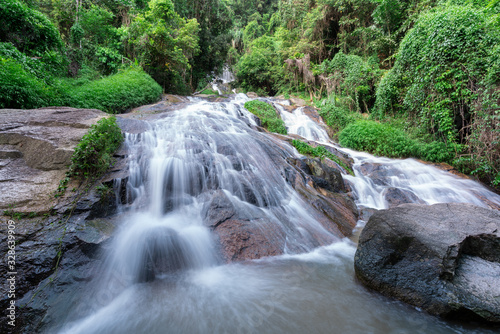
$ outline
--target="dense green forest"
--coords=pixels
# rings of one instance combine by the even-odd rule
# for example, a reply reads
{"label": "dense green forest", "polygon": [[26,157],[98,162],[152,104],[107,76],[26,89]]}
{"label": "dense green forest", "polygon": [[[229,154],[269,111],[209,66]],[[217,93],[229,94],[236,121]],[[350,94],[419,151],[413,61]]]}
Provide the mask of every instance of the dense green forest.
{"label": "dense green forest", "polygon": [[133,107],[158,100],[162,92],[188,94],[204,88],[225,64],[229,64],[237,76],[237,85],[245,91],[254,91],[261,95],[300,96],[319,107],[326,123],[334,129],[341,144],[353,148],[391,157],[415,157],[430,161],[449,163],[466,173],[471,173],[492,186],[500,187],[500,0],[187,0],[3,0],[0,4],[0,108],[31,108],[63,105],[86,108],[96,108],[112,113],[123,112]]}

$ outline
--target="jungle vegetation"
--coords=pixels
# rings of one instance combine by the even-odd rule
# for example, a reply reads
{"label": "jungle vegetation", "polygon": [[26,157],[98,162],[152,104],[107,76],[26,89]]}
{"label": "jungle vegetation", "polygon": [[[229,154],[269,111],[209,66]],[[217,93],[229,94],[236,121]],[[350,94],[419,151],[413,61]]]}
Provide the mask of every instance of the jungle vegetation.
{"label": "jungle vegetation", "polygon": [[340,143],[353,148],[393,157],[413,157],[436,162],[446,162],[494,187],[500,186],[500,0],[492,0],[114,0],[3,0],[0,4],[0,108],[33,108],[52,105],[99,108],[111,113],[123,112],[133,107],[158,100],[162,92],[187,94],[204,89],[225,64],[231,65],[241,89],[264,95],[299,96],[316,105],[327,124],[333,128]]}

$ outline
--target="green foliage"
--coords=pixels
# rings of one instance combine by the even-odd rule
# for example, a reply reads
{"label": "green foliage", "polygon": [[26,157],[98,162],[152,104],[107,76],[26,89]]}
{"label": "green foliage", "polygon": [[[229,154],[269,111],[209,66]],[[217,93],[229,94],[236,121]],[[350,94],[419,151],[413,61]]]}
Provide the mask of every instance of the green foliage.
{"label": "green foliage", "polygon": [[327,77],[324,80],[329,94],[333,93],[337,96],[349,97],[345,104],[351,111],[361,111],[368,112],[375,101],[375,86],[378,82],[381,75],[377,60],[372,58],[365,62],[361,57],[354,55],[348,55],[338,52],[333,59],[323,61],[317,71]]}
{"label": "green foliage", "polygon": [[342,161],[335,155],[327,150],[324,146],[318,146],[314,147],[302,141],[295,139],[293,139],[291,143],[297,150],[300,154],[313,156],[322,159],[325,157],[333,161],[346,170],[349,174],[354,175],[354,173],[352,169]]}
{"label": "green foliage", "polygon": [[30,109],[48,105],[52,98],[52,90],[44,82],[40,80],[34,75],[26,71],[20,64],[13,60],[0,57],[0,108],[7,108]]}
{"label": "green foliage", "polygon": [[197,87],[198,81],[203,79],[207,74],[213,71],[218,72],[222,70],[230,44],[230,30],[232,23],[231,10],[225,0],[186,1],[180,0],[173,0],[175,11],[182,17],[188,19],[196,19],[199,25],[199,46],[200,52],[194,56],[190,63],[192,67],[192,86]]}
{"label": "green foliage", "polygon": [[457,151],[461,149],[460,145],[452,144],[447,144],[437,141],[426,143],[418,141],[412,138],[404,132],[386,123],[381,123],[369,120],[358,120],[345,128],[339,135],[339,141],[341,145],[357,150],[370,152],[377,155],[395,158],[404,158],[413,157],[428,161],[451,163]]}
{"label": "green foliage", "polygon": [[158,101],[161,97],[162,89],[152,78],[141,70],[134,68],[126,70],[99,80],[94,80],[80,86],[65,86],[66,92],[70,96],[69,105],[78,108],[95,108],[110,113],[121,113],[138,106]]}
{"label": "green foliage", "polygon": [[187,71],[191,69],[190,61],[199,51],[198,23],[196,19],[183,20],[174,10],[174,6],[171,0],[151,0],[148,5],[148,10],[144,13],[136,16],[129,27],[124,29],[125,39],[127,40],[130,58],[137,59],[147,72],[168,91],[183,93],[190,89],[186,88]]}
{"label": "green foliage", "polygon": [[96,125],[93,125],[90,129],[83,137],[75,149],[72,159],[69,176],[77,176],[81,178],[96,178],[106,171],[109,167],[112,161],[112,154],[116,151],[123,141],[123,137],[120,129],[116,123],[116,118],[113,116],[99,120]]}
{"label": "green foliage", "polygon": [[245,103],[245,108],[258,117],[262,121],[262,126],[272,132],[283,134],[287,134],[287,130],[283,121],[279,116],[273,106],[265,102],[257,100],[253,100]]}
{"label": "green foliage", "polygon": [[[379,114],[392,113],[406,113],[412,117],[418,117],[424,122],[423,126],[444,140],[455,141],[460,131],[463,140],[463,127],[470,124],[470,112],[477,97],[477,88],[481,78],[485,75],[488,67],[489,51],[499,42],[497,34],[493,33],[483,12],[467,7],[447,7],[422,16],[415,26],[402,42],[393,74],[387,75],[376,96],[381,100],[377,104]],[[456,121],[460,126],[455,126]]]}
{"label": "green foliage", "polygon": [[[319,112],[320,116],[325,120],[326,124],[330,127],[336,132],[338,132],[350,124],[354,122],[362,117],[358,112],[351,112],[348,108],[336,106],[335,103],[327,103],[323,106],[322,106]],[[337,97],[332,97],[335,99]]]}
{"label": "green foliage", "polygon": [[250,90],[259,92],[263,91],[268,94],[274,95],[278,90],[279,84],[284,76],[283,67],[281,64],[281,60],[277,52],[278,48],[273,37],[263,36],[254,40],[250,45],[249,51],[243,55],[238,63],[235,67],[235,73],[243,89],[250,91]]}
{"label": "green foliage", "polygon": [[[500,171],[500,143],[497,139],[500,129],[498,112],[499,90],[499,65],[500,23],[497,16],[491,8],[484,9],[485,2],[478,1],[470,2],[474,6],[460,6],[448,5],[434,10],[421,16],[414,27],[405,37],[401,44],[394,68],[383,78],[377,90],[377,98],[375,116],[380,119],[388,115],[409,117],[416,126],[433,135],[435,139],[445,142],[449,148],[459,143],[467,145],[466,153],[456,148],[457,155],[454,164],[464,172],[473,173],[486,182],[493,182]],[[466,3],[457,0],[452,3]]]}
{"label": "green foliage", "polygon": [[347,126],[339,135],[339,141],[342,146],[348,147],[353,149],[367,151],[379,155],[390,157],[406,157],[415,156],[416,149],[415,144],[412,140],[401,131],[394,128],[387,124],[366,120],[360,120]]}
{"label": "green foliage", "polygon": [[60,50],[62,47],[62,41],[58,31],[46,16],[39,12],[30,8],[18,0],[2,0],[0,3],[0,16],[2,19],[2,23],[0,26],[0,42],[11,42],[20,50],[25,53],[32,55],[39,55],[51,50]]}

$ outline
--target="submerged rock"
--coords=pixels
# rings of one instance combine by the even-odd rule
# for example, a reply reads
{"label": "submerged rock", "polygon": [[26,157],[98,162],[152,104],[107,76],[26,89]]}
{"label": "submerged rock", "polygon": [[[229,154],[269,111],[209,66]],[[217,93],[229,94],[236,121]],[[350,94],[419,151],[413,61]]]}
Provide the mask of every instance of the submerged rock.
{"label": "submerged rock", "polygon": [[414,204],[404,204],[394,208],[375,212],[369,220],[361,234],[355,258],[355,267],[356,275],[361,282],[370,288],[423,309],[432,314],[464,320],[479,320],[496,323],[500,323],[500,238],[500,212],[462,203],[455,204],[436,204],[431,206]]}

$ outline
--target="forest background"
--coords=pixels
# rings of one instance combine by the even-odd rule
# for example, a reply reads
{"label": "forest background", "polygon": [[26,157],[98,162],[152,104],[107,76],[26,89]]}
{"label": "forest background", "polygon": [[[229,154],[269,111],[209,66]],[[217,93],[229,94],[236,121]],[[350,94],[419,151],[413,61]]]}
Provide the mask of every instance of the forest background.
{"label": "forest background", "polygon": [[100,109],[109,113],[121,113],[141,105],[158,101],[162,93],[187,94],[204,90],[226,64],[237,76],[236,84],[244,91],[254,91],[261,95],[300,96],[315,105],[342,145],[390,157],[413,157],[433,162],[445,162],[499,190],[500,178],[500,0],[188,0],[3,0],[0,5],[0,108],[28,109],[49,106],[65,106]]}

